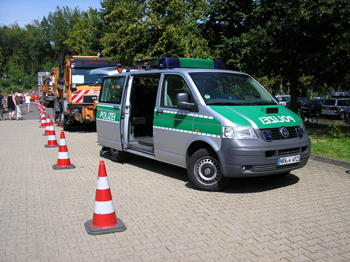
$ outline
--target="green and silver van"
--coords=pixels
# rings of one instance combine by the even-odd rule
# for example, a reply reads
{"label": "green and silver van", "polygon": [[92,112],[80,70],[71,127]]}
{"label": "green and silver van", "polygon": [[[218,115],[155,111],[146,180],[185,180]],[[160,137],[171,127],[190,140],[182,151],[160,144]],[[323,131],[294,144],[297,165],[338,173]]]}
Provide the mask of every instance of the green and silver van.
{"label": "green and silver van", "polygon": [[98,142],[109,150],[112,161],[124,161],[131,153],[185,168],[187,169],[188,177],[194,187],[201,190],[216,191],[222,189],[228,182],[230,178],[266,176],[276,174],[286,174],[307,164],[310,154],[311,144],[303,123],[300,117],[282,105],[278,105],[270,93],[248,74],[223,69],[222,62],[215,60],[192,59],[163,57],[158,59],[137,62],[137,66],[144,65],[147,70],[128,70],[122,73],[108,70],[102,82],[96,118]]}

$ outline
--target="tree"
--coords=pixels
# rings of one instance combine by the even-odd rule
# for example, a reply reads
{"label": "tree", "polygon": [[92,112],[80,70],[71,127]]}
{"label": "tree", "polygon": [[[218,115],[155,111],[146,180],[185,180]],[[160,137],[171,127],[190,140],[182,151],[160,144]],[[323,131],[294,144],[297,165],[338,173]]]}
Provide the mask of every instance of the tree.
{"label": "tree", "polygon": [[104,49],[103,54],[110,57],[117,61],[127,64],[131,63],[137,59],[150,58],[165,56],[176,56],[202,58],[207,58],[212,55],[206,41],[200,34],[198,20],[204,18],[203,14],[204,0],[180,0],[160,1],[154,0],[124,1],[109,0],[101,3],[104,16],[104,21],[106,25],[106,33],[102,40]]}
{"label": "tree", "polygon": [[49,40],[45,36],[40,23],[38,20],[34,20],[32,24],[28,24],[25,26],[27,33],[27,41],[30,43],[28,52],[30,61],[30,69],[28,73],[34,73],[42,70],[43,65],[51,61],[51,62],[55,59],[57,59],[54,54],[52,47]]}
{"label": "tree", "polygon": [[90,9],[86,12],[82,11],[81,16],[82,16],[74,26],[74,30],[69,33],[69,38],[62,44],[66,44],[70,48],[82,54],[87,55],[96,55],[99,50],[102,50],[102,45],[100,40],[103,36],[104,33],[103,28],[103,23],[98,14],[97,9],[88,8]]}
{"label": "tree", "polygon": [[9,27],[5,26],[2,29],[1,40],[3,63],[1,67],[2,72],[7,74],[14,80],[18,82],[23,81],[25,74],[29,69],[29,58],[28,53],[29,47],[29,43],[27,40],[27,31],[19,27],[17,23],[13,23]]}
{"label": "tree", "polygon": [[[221,38],[222,44],[214,46],[218,51],[219,56],[224,58],[229,67],[235,67],[259,77],[266,76],[279,76],[291,82],[292,108],[296,110],[296,99],[299,93],[299,80],[302,75],[313,76],[313,81],[320,84],[325,82],[329,85],[338,85],[349,72],[349,16],[349,1],[333,0],[329,1],[321,0],[317,1],[305,0],[286,1],[278,0],[260,0],[251,2],[252,8],[250,13],[243,16],[236,28],[245,27],[240,34],[223,34]],[[341,76],[341,79],[335,79],[334,75]],[[341,67],[343,71],[339,72]]]}
{"label": "tree", "polygon": [[81,17],[80,11],[77,6],[72,10],[67,6],[60,9],[58,5],[54,13],[50,12],[48,16],[43,18],[41,24],[43,31],[47,38],[50,42],[54,51],[54,56],[58,58],[59,54],[63,48],[67,47],[64,43],[69,37],[69,33],[74,30],[74,25],[78,22]]}

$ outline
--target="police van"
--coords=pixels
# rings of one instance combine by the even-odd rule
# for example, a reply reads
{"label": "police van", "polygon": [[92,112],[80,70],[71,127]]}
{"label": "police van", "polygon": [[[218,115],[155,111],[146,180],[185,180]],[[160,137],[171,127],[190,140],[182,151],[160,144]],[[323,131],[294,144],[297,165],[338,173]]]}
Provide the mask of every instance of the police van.
{"label": "police van", "polygon": [[[193,59],[166,57],[157,59],[138,61],[135,66],[145,66],[146,70],[125,70],[121,73],[111,70],[105,71],[97,107],[97,130],[98,142],[109,150],[112,161],[125,161],[130,154],[134,154],[178,166],[187,169],[188,178],[194,187],[201,190],[218,191],[226,186],[230,178],[239,177],[254,177],[278,174],[282,175],[306,165],[310,156],[311,144],[302,119],[284,106],[278,105],[271,94],[254,79],[247,74],[224,69],[223,63],[216,60]],[[101,74],[100,69],[90,73]]]}

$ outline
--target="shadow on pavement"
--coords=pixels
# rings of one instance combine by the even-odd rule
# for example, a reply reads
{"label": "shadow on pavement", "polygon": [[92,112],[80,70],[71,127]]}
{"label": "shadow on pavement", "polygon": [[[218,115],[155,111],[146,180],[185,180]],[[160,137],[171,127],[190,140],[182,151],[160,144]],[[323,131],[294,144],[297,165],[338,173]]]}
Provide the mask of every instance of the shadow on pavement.
{"label": "shadow on pavement", "polygon": [[261,177],[249,178],[238,178],[232,179],[226,188],[221,192],[230,193],[255,193],[267,191],[285,187],[293,185],[299,182],[299,178],[291,173],[287,175],[274,175]]}
{"label": "shadow on pavement", "polygon": [[[233,178],[224,190],[220,191],[223,193],[254,193],[267,191],[289,186],[298,183],[299,178],[291,173],[287,175],[274,175],[262,177],[248,178]],[[144,169],[161,175],[180,180],[180,181],[187,182],[185,186],[190,189],[196,190],[192,185],[192,184],[188,182],[187,173],[185,169],[180,167],[175,166],[139,156],[131,155],[130,159],[126,163],[130,165]],[[103,154],[101,149],[100,156],[103,158],[110,160],[108,152]]]}

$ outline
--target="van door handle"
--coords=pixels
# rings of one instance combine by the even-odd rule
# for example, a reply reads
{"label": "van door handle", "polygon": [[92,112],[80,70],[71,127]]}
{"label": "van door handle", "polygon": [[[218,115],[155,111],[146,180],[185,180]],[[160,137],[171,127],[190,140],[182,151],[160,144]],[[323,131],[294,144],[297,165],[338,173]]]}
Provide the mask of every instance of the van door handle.
{"label": "van door handle", "polygon": [[118,111],[119,109],[119,107],[115,107],[114,110],[114,111]]}
{"label": "van door handle", "polygon": [[157,115],[160,116],[163,114],[163,110],[157,110]]}

